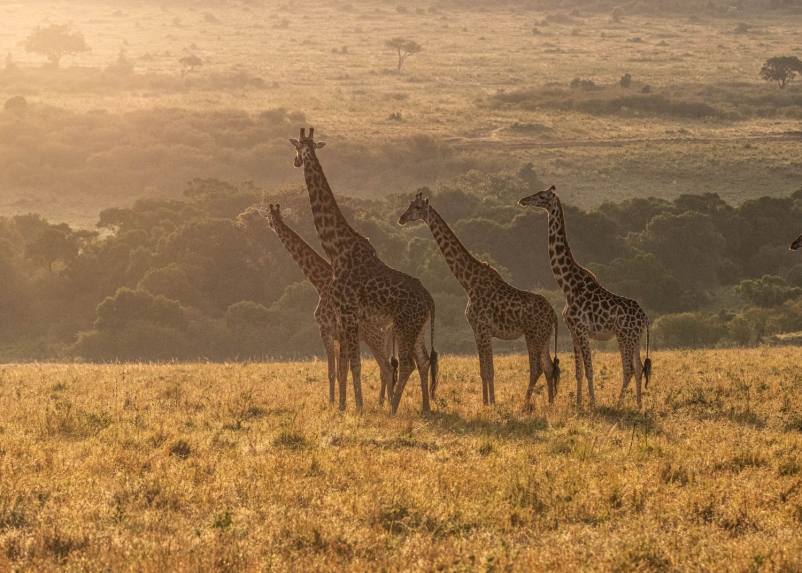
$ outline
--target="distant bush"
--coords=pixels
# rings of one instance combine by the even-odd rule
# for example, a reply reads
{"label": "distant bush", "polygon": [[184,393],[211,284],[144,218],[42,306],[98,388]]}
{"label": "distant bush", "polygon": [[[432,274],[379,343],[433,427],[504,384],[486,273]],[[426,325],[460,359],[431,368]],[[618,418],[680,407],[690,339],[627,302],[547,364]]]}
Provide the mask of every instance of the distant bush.
{"label": "distant bush", "polygon": [[11,98],[7,99],[4,105],[4,110],[17,111],[24,111],[28,106],[26,99],[22,96],[12,96]]}
{"label": "distant bush", "polygon": [[578,89],[591,90],[595,88],[596,84],[592,80],[584,79],[576,77],[570,83],[570,87],[573,89]]}
{"label": "distant bush", "polygon": [[741,22],[735,26],[734,33],[737,34],[744,34],[748,33],[751,28],[751,26],[750,25],[743,22]]}
{"label": "distant bush", "polygon": [[787,301],[802,296],[802,288],[798,287],[792,287],[787,284],[786,280],[779,276],[765,275],[760,280],[743,280],[736,288],[736,292],[742,296],[749,304],[756,306],[770,308],[778,306]]}
{"label": "distant bush", "polygon": [[621,77],[619,81],[619,85],[624,88],[628,88],[631,86],[632,80],[631,75],[628,73]]}
{"label": "distant bush", "polygon": [[652,327],[652,334],[663,348],[694,348],[715,346],[724,336],[726,332],[725,326],[716,315],[697,312],[686,312],[684,313],[663,315],[655,321]]}

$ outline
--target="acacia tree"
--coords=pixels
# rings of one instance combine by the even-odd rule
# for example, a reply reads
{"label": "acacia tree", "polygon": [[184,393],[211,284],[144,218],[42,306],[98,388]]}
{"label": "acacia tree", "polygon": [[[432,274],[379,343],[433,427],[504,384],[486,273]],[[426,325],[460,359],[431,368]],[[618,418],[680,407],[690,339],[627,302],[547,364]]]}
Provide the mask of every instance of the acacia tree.
{"label": "acacia tree", "polygon": [[202,60],[196,55],[192,54],[181,58],[178,63],[181,65],[181,75],[182,77],[191,72],[195,70],[195,68],[203,66]]}
{"label": "acacia tree", "polygon": [[45,55],[49,60],[53,68],[59,68],[61,58],[66,55],[74,55],[92,50],[86,43],[83,34],[79,31],[73,31],[68,24],[53,24],[46,27],[38,26],[32,31],[26,40],[21,43],[26,51]]}
{"label": "acacia tree", "polygon": [[767,60],[762,67],[759,73],[761,78],[767,81],[774,82],[776,81],[781,89],[796,76],[797,73],[802,73],[802,62],[798,57],[792,56],[783,56],[779,57],[773,57]]}
{"label": "acacia tree", "polygon": [[422,51],[422,46],[416,42],[402,37],[397,37],[386,41],[385,46],[396,51],[398,55],[398,62],[397,69],[400,74],[403,63],[407,57]]}

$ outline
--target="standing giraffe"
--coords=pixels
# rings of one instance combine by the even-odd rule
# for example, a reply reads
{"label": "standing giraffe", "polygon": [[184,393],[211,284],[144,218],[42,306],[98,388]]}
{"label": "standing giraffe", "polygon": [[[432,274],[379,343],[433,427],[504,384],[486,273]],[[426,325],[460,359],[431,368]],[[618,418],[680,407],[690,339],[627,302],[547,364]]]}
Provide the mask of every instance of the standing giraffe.
{"label": "standing giraffe", "polygon": [[802,235],[800,235],[797,239],[793,241],[793,242],[790,246],[790,250],[794,251],[799,249],[802,245]]}
{"label": "standing giraffe", "polygon": [[[641,383],[644,376],[648,387],[651,371],[651,361],[649,357],[649,328],[647,316],[636,301],[617,295],[605,289],[598,283],[594,274],[577,263],[574,259],[568,243],[563,211],[555,186],[546,190],[523,198],[518,202],[522,206],[530,206],[547,210],[549,217],[549,254],[554,277],[565,294],[566,300],[563,316],[572,338],[575,354],[577,385],[577,405],[581,405],[583,367],[587,377],[590,405],[595,406],[590,340],[608,340],[615,336],[618,340],[623,366],[623,383],[619,400],[622,399],[633,374],[637,382],[637,405],[641,407]],[[642,364],[640,357],[640,343],[644,329],[646,333],[646,360]]]}
{"label": "standing giraffe", "polygon": [[[316,150],[324,146],[325,142],[314,142],[312,129],[307,138],[302,127],[299,139],[289,140],[296,150],[294,166],[303,169],[315,226],[322,246],[332,265],[333,279],[330,291],[340,325],[340,359],[338,367],[339,408],[345,410],[347,373],[349,363],[354,387],[356,408],[361,411],[363,403],[361,389],[361,364],[358,335],[360,323],[370,320],[383,325],[392,324],[399,351],[400,369],[397,385],[391,380],[389,392],[392,414],[396,413],[407,381],[416,366],[421,380],[423,414],[430,414],[430,395],[434,397],[437,381],[437,354],[434,349],[434,302],[430,294],[417,279],[390,267],[380,260],[370,241],[351,227],[342,214],[316,155]],[[426,352],[423,328],[427,319],[431,321],[432,353]],[[427,385],[431,365],[431,382]]]}
{"label": "standing giraffe", "polygon": [[[275,233],[319,295],[319,302],[314,312],[326,353],[328,365],[329,391],[329,399],[332,404],[335,399],[335,387],[337,350],[339,339],[335,309],[329,291],[333,278],[331,265],[292,229],[284,222],[279,204],[274,207],[271,203],[269,212],[252,206],[237,218],[258,234],[258,240],[262,241],[265,236],[260,225],[266,220],[268,225]],[[380,370],[381,385],[379,398],[380,404],[384,403],[386,388],[392,379],[394,368],[390,361],[392,329],[370,322],[360,325],[360,339],[366,343],[375,358]]]}
{"label": "standing giraffe", "polygon": [[[558,324],[556,314],[544,296],[515,288],[507,283],[494,268],[472,256],[447,224],[422,193],[418,193],[397,222],[401,225],[417,220],[423,220],[431,231],[449,267],[468,295],[468,302],[465,313],[468,322],[473,330],[479,355],[484,405],[495,404],[492,338],[513,340],[524,336],[528,349],[530,368],[530,380],[526,395],[526,405],[531,407],[531,398],[537,380],[544,371],[547,380],[549,403],[553,404],[559,377],[559,361],[556,354]],[[549,346],[552,330],[555,336],[555,357],[553,362],[549,352]]]}

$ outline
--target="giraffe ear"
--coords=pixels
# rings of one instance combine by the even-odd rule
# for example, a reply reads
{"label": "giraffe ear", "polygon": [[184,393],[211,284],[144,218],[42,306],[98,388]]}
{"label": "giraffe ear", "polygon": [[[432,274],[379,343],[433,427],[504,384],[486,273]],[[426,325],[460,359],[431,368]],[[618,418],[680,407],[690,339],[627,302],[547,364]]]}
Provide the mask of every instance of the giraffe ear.
{"label": "giraffe ear", "polygon": [[291,211],[293,210],[288,208],[281,211],[281,213],[282,217],[286,217],[291,216],[293,211]]}
{"label": "giraffe ear", "polygon": [[289,139],[289,141],[294,148],[298,149],[300,148],[300,143],[297,139],[291,138],[293,139]]}
{"label": "giraffe ear", "polygon": [[425,202],[425,205],[429,205],[429,198],[427,197],[424,202]]}
{"label": "giraffe ear", "polygon": [[326,146],[326,142],[320,141],[321,142],[316,142],[315,145],[316,149],[320,149]]}

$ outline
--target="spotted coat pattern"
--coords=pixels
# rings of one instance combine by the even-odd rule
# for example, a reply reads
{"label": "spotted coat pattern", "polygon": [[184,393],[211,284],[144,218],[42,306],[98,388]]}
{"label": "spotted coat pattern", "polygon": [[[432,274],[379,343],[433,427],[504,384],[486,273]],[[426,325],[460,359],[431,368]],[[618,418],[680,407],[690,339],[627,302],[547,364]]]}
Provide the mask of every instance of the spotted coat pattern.
{"label": "spotted coat pattern", "polygon": [[537,380],[543,372],[547,381],[549,403],[553,403],[557,388],[559,370],[551,359],[549,348],[552,331],[555,335],[555,352],[557,331],[557,316],[545,297],[513,287],[504,281],[496,269],[472,255],[426,198],[419,192],[399,219],[400,226],[415,220],[424,221],[429,228],[449,267],[469,297],[465,313],[468,322],[473,330],[479,356],[484,405],[495,404],[493,351],[491,339],[514,340],[523,336],[527,344],[530,366],[530,379],[525,401],[527,408],[532,405],[532,395]]}
{"label": "spotted coat pattern", "polygon": [[[566,300],[563,316],[571,334],[574,347],[577,384],[577,405],[581,404],[583,371],[587,379],[590,405],[595,405],[592,362],[590,340],[608,340],[616,336],[619,345],[623,369],[623,382],[619,399],[623,398],[625,392],[634,374],[637,383],[636,394],[638,406],[641,407],[642,380],[645,374],[648,387],[650,367],[648,317],[636,301],[614,294],[601,286],[593,273],[576,262],[568,243],[563,210],[556,190],[553,186],[546,190],[521,199],[519,203],[523,206],[530,206],[547,210],[549,217],[548,240],[550,261],[555,279],[564,293]],[[640,352],[641,336],[646,331],[646,363],[641,363]]]}
{"label": "spotted coat pattern", "polygon": [[[400,368],[397,384],[391,379],[389,393],[392,413],[397,411],[406,383],[416,366],[421,380],[422,406],[424,414],[430,413],[430,396],[434,397],[436,389],[436,354],[434,350],[434,324],[435,310],[433,298],[417,279],[390,267],[381,261],[370,241],[351,227],[342,214],[316,155],[316,150],[324,146],[323,142],[314,142],[312,128],[307,138],[302,128],[300,140],[290,140],[296,151],[295,166],[303,169],[315,226],[322,246],[332,265],[333,280],[330,291],[340,327],[340,358],[338,366],[339,408],[345,410],[347,371],[350,364],[357,411],[362,409],[361,368],[358,341],[359,324],[368,320],[384,326],[392,325],[398,349]],[[423,328],[428,318],[431,324],[432,340],[432,354],[426,352]],[[431,381],[427,386],[431,364]]]}
{"label": "spotted coat pattern", "polygon": [[[329,291],[333,278],[331,264],[284,222],[279,205],[270,205],[268,212],[252,206],[238,217],[254,234],[259,242],[266,246],[262,239],[266,236],[264,226],[270,226],[319,295],[319,302],[314,312],[326,353],[328,365],[329,391],[329,400],[333,403],[335,399],[335,382],[337,369],[336,365],[340,341],[335,308]],[[390,362],[392,350],[392,327],[386,328],[379,324],[364,322],[359,329],[359,337],[370,349],[380,369],[381,385],[379,399],[384,404],[386,389],[392,378],[393,369]]]}

